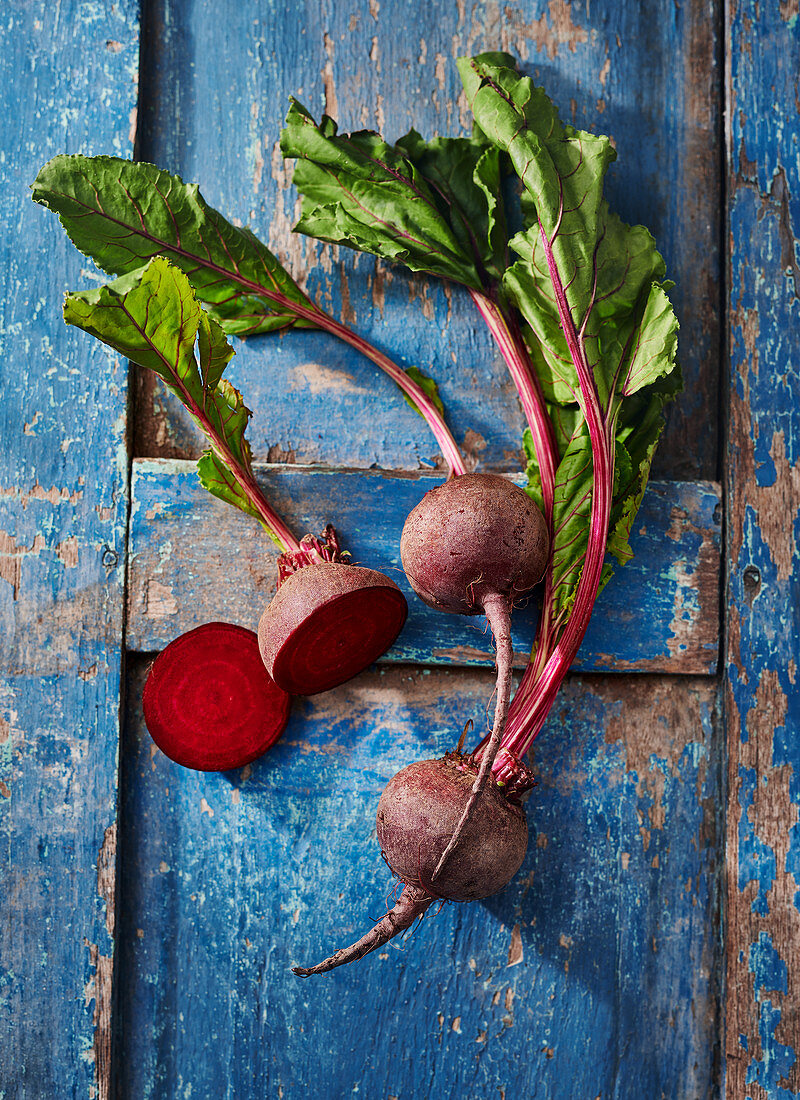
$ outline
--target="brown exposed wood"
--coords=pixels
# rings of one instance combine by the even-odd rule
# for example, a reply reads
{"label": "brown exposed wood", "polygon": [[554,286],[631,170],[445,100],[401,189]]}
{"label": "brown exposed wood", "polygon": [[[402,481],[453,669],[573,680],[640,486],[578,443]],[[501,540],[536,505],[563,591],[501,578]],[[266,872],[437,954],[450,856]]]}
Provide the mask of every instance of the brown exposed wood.
{"label": "brown exposed wood", "polygon": [[160,381],[152,372],[138,366],[132,366],[132,386],[135,414],[133,421],[133,453],[151,455],[164,458],[180,458],[199,457],[195,452],[197,448],[181,446],[174,438],[174,427],[178,412],[171,406],[166,405],[164,401],[166,394]]}
{"label": "brown exposed wood", "polygon": [[[786,159],[782,135],[797,128],[798,100],[790,95],[797,67],[796,36],[779,22],[797,18],[797,3],[780,4],[780,11],[742,2],[730,8],[729,113],[732,121],[729,148],[731,374],[728,398],[728,585],[726,714],[728,738],[726,1009],[727,1093],[731,1100],[768,1100],[775,1095],[800,1095],[800,917],[793,840],[800,817],[797,799],[797,646],[795,597],[798,577],[797,515],[800,510],[800,462],[797,458],[796,379],[792,355],[796,345],[798,277],[797,250],[798,227],[791,222],[798,184],[795,162]],[[779,103],[779,117],[763,126],[764,110]]]}
{"label": "brown exposed wood", "polygon": [[[100,954],[97,944],[89,944],[90,958],[95,973],[86,998],[93,997],[95,1004],[93,1017],[94,1035],[93,1052],[97,1100],[109,1100],[111,1093],[112,1046],[113,956]],[[105,830],[103,844],[98,855],[98,893],[106,906],[106,929],[113,940],[115,929],[115,902],[117,823],[115,822]]]}
{"label": "brown exposed wood", "polygon": [[[755,701],[742,722],[739,708],[728,683],[727,712],[729,754],[727,868],[728,878],[726,954],[727,974],[727,1045],[729,1096],[736,1098],[748,1096],[769,1100],[769,1092],[746,1080],[751,1063],[762,1058],[759,1005],[765,995],[782,1011],[775,1038],[795,1050],[800,1034],[800,915],[794,903],[800,886],[787,866],[792,830],[798,820],[798,808],[792,797],[793,768],[773,763],[774,732],[785,723],[788,701],[775,672],[767,667],[755,687]],[[775,432],[770,453],[777,473],[772,486],[758,486],[746,384],[744,400],[732,395],[730,427],[734,456],[731,474],[729,560],[736,563],[742,550],[748,510],[753,511],[780,580],[791,576],[795,548],[791,521],[800,507],[800,465],[787,463],[783,434]],[[747,824],[776,861],[773,883],[766,896],[766,912],[755,906],[759,885],[754,879],[739,888],[742,770],[756,775],[755,795],[747,810]],[[749,957],[750,945],[758,943],[764,933],[781,959],[794,961],[787,968],[787,991],[756,989]],[[739,612],[733,608],[728,621],[728,659],[746,681],[741,651]],[[800,1092],[800,1067],[795,1063],[785,1078],[784,1088]],[[758,352],[754,349],[749,368],[758,373]],[[747,1040],[747,1054],[743,1053],[740,1036]]]}

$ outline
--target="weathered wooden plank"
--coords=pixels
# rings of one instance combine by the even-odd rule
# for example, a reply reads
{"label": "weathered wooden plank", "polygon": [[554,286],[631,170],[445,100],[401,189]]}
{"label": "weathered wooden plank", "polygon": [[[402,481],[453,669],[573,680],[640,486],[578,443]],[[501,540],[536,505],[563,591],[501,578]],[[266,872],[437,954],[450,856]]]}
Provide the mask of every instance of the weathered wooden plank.
{"label": "weathered wooden plank", "polygon": [[0,160],[0,299],[3,303],[0,331],[0,621],[0,835],[0,1094],[5,1100],[109,1096],[119,702],[127,487],[126,421],[127,369],[62,325],[60,306],[65,287],[84,284],[80,260],[55,220],[29,201],[27,188],[45,159],[63,150],[131,154],[138,54],[138,4],[131,0],[102,5],[66,0],[54,5],[38,0],[13,0],[3,8],[0,52],[6,135]]}
{"label": "weathered wooden plank", "polygon": [[[216,5],[153,0],[146,6],[153,25],[146,39],[141,155],[200,184],[209,201],[267,238],[319,301],[385,349],[437,378],[455,436],[473,461],[485,468],[519,470],[522,417],[506,372],[466,296],[341,249],[323,247],[291,234],[297,199],[276,143],[290,93],[297,95],[317,114],[327,109],[348,129],[378,125],[393,140],[414,125],[423,134],[466,132],[471,123],[453,61],[459,54],[503,47],[514,52],[531,75],[544,84],[569,122],[612,133],[620,156],[607,184],[609,198],[627,220],[644,222],[654,231],[674,281],[686,391],[675,408],[657,462],[657,475],[682,479],[716,478],[720,290],[720,132],[719,0],[692,0],[666,7],[661,0],[608,5],[546,0],[415,5],[412,18],[407,0],[285,5],[248,1],[226,4],[224,19]],[[297,333],[242,342],[230,374],[256,411],[251,434],[256,455],[264,460],[413,469],[435,463],[437,448],[425,425],[370,363],[323,334]],[[180,408],[148,384],[139,396],[138,455],[188,457],[198,455],[201,441]]]}
{"label": "weathered wooden plank", "polygon": [[[129,612],[126,641],[133,651],[158,650],[184,630],[218,618],[253,627],[274,591],[276,550],[256,523],[208,495],[199,485],[193,464],[172,460],[138,460],[134,463],[130,541]],[[621,670],[711,673],[717,668],[719,639],[719,576],[720,496],[714,483],[664,483],[650,485],[637,521],[633,545],[635,557],[603,592],[576,666],[584,670]],[[492,664],[492,646],[482,618],[445,616],[426,607],[412,592],[399,565],[400,535],[405,518],[427,489],[441,482],[441,476],[367,471],[307,470],[291,467],[261,467],[258,472],[268,495],[298,534],[321,531],[327,522],[334,522],[354,560],[385,571],[406,591],[410,608],[409,621],[386,660],[430,664]],[[535,631],[536,607],[533,600],[514,616],[514,640],[518,663],[526,663]]]}
{"label": "weathered wooden plank", "polygon": [[449,905],[397,945],[320,979],[297,980],[289,966],[316,958],[353,937],[383,910],[392,882],[374,841],[374,814],[381,787],[396,768],[452,747],[468,718],[482,726],[493,677],[483,670],[382,669],[314,700],[297,701],[290,725],[275,749],[243,771],[216,776],[182,770],[156,751],[142,725],[138,704],[146,662],[135,663],[123,756],[119,1054],[125,1073],[120,1096],[134,1098],[282,1096],[288,1100],[309,1096],[487,1098],[501,1095],[556,1100],[714,1097],[719,1059],[719,939],[716,921],[722,837],[717,685],[709,679],[597,678],[569,680],[538,745],[535,766],[541,780],[527,806],[532,842],[524,866],[508,889],[481,905]]}
{"label": "weathered wooden plank", "polygon": [[797,3],[762,4],[741,0],[730,7],[730,100],[728,237],[730,242],[730,438],[728,551],[729,555],[727,685],[729,764],[727,986],[727,1081],[730,1100],[800,1097],[800,835],[797,824],[800,813],[800,700],[796,682],[800,651],[800,381],[796,353],[800,338],[800,272],[797,241],[800,236],[800,179],[798,101],[800,46]]}

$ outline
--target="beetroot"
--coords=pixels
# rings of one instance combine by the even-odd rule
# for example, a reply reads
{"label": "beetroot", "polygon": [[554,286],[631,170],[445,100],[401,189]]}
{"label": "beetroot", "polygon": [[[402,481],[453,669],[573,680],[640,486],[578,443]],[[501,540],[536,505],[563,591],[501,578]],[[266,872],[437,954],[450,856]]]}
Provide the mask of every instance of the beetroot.
{"label": "beetroot", "polygon": [[485,614],[496,640],[497,698],[491,737],[481,756],[481,765],[463,815],[442,855],[434,877],[439,874],[459,841],[467,822],[486,783],[502,740],[510,699],[513,653],[510,630],[510,611],[514,601],[535,586],[543,574],[549,555],[549,540],[546,522],[535,503],[522,489],[506,479],[491,474],[464,474],[429,491],[408,516],[401,538],[401,556],[404,569],[416,593],[430,606],[456,614]]}
{"label": "beetroot", "polygon": [[461,834],[460,843],[432,885],[442,857],[470,802],[477,770],[473,759],[453,753],[439,760],[427,760],[411,764],[393,777],[381,796],[377,813],[377,833],[387,864],[405,885],[395,905],[363,938],[311,968],[294,968],[294,973],[304,977],[325,972],[363,957],[412,925],[435,900],[471,901],[489,896],[504,887],[520,867],[526,850],[528,834],[525,814],[517,803],[508,799],[491,778]]}
{"label": "beetroot", "polygon": [[291,698],[270,679],[261,660],[256,633],[236,625],[216,622],[203,625],[176,638],[153,662],[144,688],[143,703],[145,723],[154,741],[167,757],[184,766],[205,771],[222,771],[242,766],[260,756],[279,738],[287,723]]}
{"label": "beetroot", "polygon": [[470,758],[454,753],[439,759],[412,763],[394,776],[382,793],[377,812],[377,830],[378,840],[391,869],[403,882],[420,887],[432,896],[460,902],[479,900],[497,892],[507,884],[521,865],[527,845],[527,826],[524,812],[519,805],[508,800],[494,782],[488,784],[462,834],[461,843],[433,883],[433,877],[441,857],[457,827],[471,791],[477,770]]}
{"label": "beetroot", "polygon": [[262,615],[258,629],[259,645],[266,669],[277,684],[292,694],[313,695],[342,684],[366,668],[391,646],[405,623],[408,603],[396,584],[381,573],[367,568],[340,563],[307,564],[287,577]]}
{"label": "beetroot", "polygon": [[511,603],[535,586],[542,576],[548,557],[548,534],[542,514],[527,493],[512,482],[496,475],[472,473],[459,476],[429,491],[408,516],[401,536],[401,556],[404,569],[416,593],[430,606],[447,612],[474,615],[483,611],[486,596],[500,594]]}
{"label": "beetroot", "polygon": [[477,764],[475,758],[453,753],[438,761],[423,761],[403,769],[389,782],[380,800],[377,821],[378,836],[388,865],[405,885],[395,906],[358,943],[339,951],[315,967],[294,969],[299,976],[321,973],[360,958],[411,925],[436,899],[466,901],[487,897],[504,887],[521,865],[527,843],[527,824],[516,797],[534,784],[529,771],[514,759],[514,780],[501,789],[490,773],[501,742],[509,703],[513,654],[510,630],[510,612],[514,601],[538,583],[550,555],[546,523],[537,507],[524,491],[505,478],[484,474],[464,474],[428,492],[407,518],[401,540],[401,560],[412,587],[429,606],[453,613],[486,615],[496,640],[497,700],[491,737]]}

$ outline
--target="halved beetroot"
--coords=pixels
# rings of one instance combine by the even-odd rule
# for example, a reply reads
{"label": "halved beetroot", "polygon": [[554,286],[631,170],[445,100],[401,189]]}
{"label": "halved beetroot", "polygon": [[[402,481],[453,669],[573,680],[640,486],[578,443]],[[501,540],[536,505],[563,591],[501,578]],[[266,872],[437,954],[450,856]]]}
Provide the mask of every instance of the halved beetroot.
{"label": "halved beetroot", "polygon": [[283,578],[275,596],[264,612],[259,623],[258,636],[263,662],[274,682],[290,694],[313,695],[330,689],[349,680],[367,667],[391,646],[405,623],[408,608],[405,597],[394,582],[375,570],[338,562],[305,565]]}
{"label": "halved beetroot", "polygon": [[154,741],[167,757],[186,767],[206,771],[222,771],[243,766],[261,755],[279,738],[287,723],[291,697],[273,682],[266,670],[260,656],[257,635],[252,631],[234,624],[214,622],[193,629],[171,642],[153,662],[144,688],[143,701],[145,723]]}

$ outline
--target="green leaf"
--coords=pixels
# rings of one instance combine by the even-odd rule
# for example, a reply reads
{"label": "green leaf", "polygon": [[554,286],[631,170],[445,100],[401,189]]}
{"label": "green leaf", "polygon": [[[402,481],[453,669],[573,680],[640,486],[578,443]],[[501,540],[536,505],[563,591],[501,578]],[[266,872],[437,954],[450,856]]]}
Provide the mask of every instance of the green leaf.
{"label": "green leaf", "polygon": [[525,471],[527,479],[525,490],[540,510],[544,511],[543,497],[541,483],[541,474],[531,430],[526,427],[523,432],[523,449],[526,459]]}
{"label": "green leaf", "polygon": [[501,193],[500,153],[481,134],[468,138],[435,138],[427,142],[413,130],[397,142],[397,147],[403,151],[431,188],[438,208],[452,230],[464,254],[470,257],[483,282],[489,277],[498,282],[505,266],[507,239]]}
{"label": "green leaf", "polygon": [[[280,138],[283,156],[297,158],[293,181],[303,197],[301,217],[294,229],[319,239],[348,246],[405,265],[414,271],[431,273],[480,290],[481,283],[466,242],[464,225],[459,220],[457,233],[442,212],[433,190],[401,146],[388,145],[379,134],[367,130],[339,136],[335,122],[325,115],[319,125],[302,105],[293,100]],[[421,154],[419,134],[406,137],[406,144]],[[465,145],[457,145],[460,159],[472,153]]]}
{"label": "green leaf", "polygon": [[201,378],[204,389],[214,389],[220,381],[227,365],[234,354],[234,350],[228,342],[222,329],[217,322],[206,313],[202,311],[198,333],[198,352]]}
{"label": "green leaf", "polygon": [[556,471],[553,517],[552,575],[552,610],[556,620],[566,615],[572,607],[588,544],[592,498],[594,488],[592,447],[585,421],[581,419],[574,435],[570,441]]}
{"label": "green leaf", "polygon": [[[645,227],[627,225],[611,210],[603,196],[604,176],[615,155],[609,139],[564,125],[546,94],[505,64],[485,55],[458,61],[464,87],[480,130],[510,159],[524,187],[523,212],[528,226],[509,243],[520,258],[505,272],[503,287],[526,321],[525,335],[553,424],[561,460],[556,475],[554,511],[553,592],[555,618],[562,620],[572,607],[586,552],[594,486],[592,448],[583,412],[590,398],[609,427],[613,426],[615,470],[608,548],[623,565],[631,556],[629,536],[646,485],[652,458],[663,423],[661,408],[680,385],[675,361],[678,324],[666,293],[664,262]],[[529,479],[539,479],[532,449],[527,445]],[[611,575],[611,564],[604,564],[601,587]],[[582,389],[578,364],[591,380]]]}
{"label": "green leaf", "polygon": [[674,398],[681,390],[680,370],[676,367],[670,374],[661,377],[653,384],[638,391],[622,402],[616,426],[617,448],[623,447],[628,458],[628,465],[623,468],[617,463],[613,509],[607,548],[623,566],[633,555],[629,543],[630,534],[646,487],[655,450],[664,426],[663,408],[666,403]]}
{"label": "green leaf", "polygon": [[108,274],[123,275],[137,269],[153,256],[164,255],[187,275],[198,296],[227,332],[241,335],[267,332],[292,326],[315,327],[310,321],[298,317],[294,307],[310,308],[312,304],[273,254],[248,229],[236,227],[205,202],[196,185],[191,185],[151,164],[133,162],[109,156],[58,155],[41,169],[32,187],[33,200],[56,212],[74,245]]}
{"label": "green leaf", "polygon": [[67,295],[64,306],[64,321],[87,331],[130,360],[155,372],[186,407],[194,421],[213,446],[197,464],[201,480],[209,491],[265,523],[234,474],[234,469],[252,478],[250,449],[244,434],[251,415],[237,390],[221,376],[233,353],[219,325],[202,311],[186,276],[162,257],[155,257],[147,265],[97,289]]}
{"label": "green leaf", "polygon": [[476,122],[490,140],[509,155],[515,170],[535,204],[538,222],[551,241],[556,262],[566,282],[568,300],[579,309],[586,307],[593,285],[595,247],[599,238],[598,223],[604,173],[616,155],[608,137],[575,130],[561,124],[556,109],[543,90],[511,68],[497,65],[494,60],[479,56],[471,59],[461,58],[457,63]]}
{"label": "green leaf", "polygon": [[677,326],[662,286],[665,268],[651,235],[643,226],[628,226],[610,209],[602,194],[605,173],[616,155],[608,138],[565,126],[545,92],[514,71],[480,57],[459,60],[459,69],[478,124],[490,140],[508,154],[525,188],[529,213],[536,212],[533,224],[510,243],[520,258],[506,274],[503,286],[524,315],[542,357],[542,383],[548,398],[566,404],[579,400],[578,379],[557,295],[562,291],[570,327],[578,339],[602,403],[607,408],[614,394],[627,395],[673,368]]}
{"label": "green leaf", "polygon": [[[245,406],[241,393],[226,380],[222,380],[217,383],[214,393],[215,406],[224,412],[225,440],[240,467],[251,473],[252,468],[251,450],[244,435],[252,412]],[[214,449],[208,449],[203,454],[197,464],[198,475],[202,485],[213,495],[233,505],[263,522],[262,518],[252,505],[233,474],[231,468]]]}
{"label": "green leaf", "polygon": [[663,286],[653,283],[633,335],[634,342],[617,381],[617,392],[623,396],[628,397],[674,371],[677,346],[678,322]]}
{"label": "green leaf", "polygon": [[[444,414],[444,407],[439,394],[438,386],[434,379],[426,375],[416,367],[412,366],[405,369],[405,373],[419,386],[430,399],[440,414]],[[408,404],[420,415],[424,415],[415,402],[405,391],[401,391]]]}

